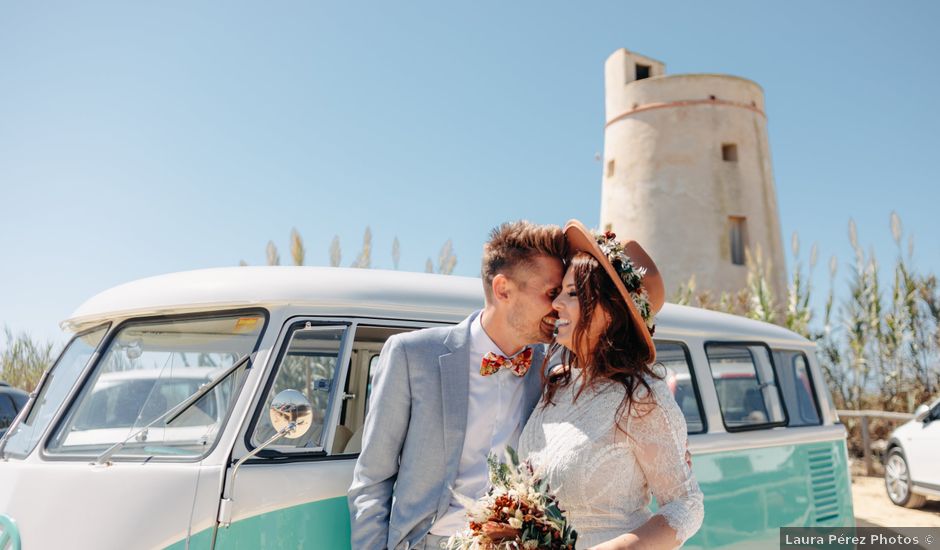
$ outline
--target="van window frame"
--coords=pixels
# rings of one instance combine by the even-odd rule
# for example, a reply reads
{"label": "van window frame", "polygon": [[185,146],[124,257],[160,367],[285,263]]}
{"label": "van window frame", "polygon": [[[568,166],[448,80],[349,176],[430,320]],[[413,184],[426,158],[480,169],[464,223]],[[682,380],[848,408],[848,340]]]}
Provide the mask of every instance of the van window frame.
{"label": "van window frame", "polygon": [[[265,372],[266,379],[263,386],[253,399],[254,403],[248,409],[252,415],[242,436],[243,450],[245,454],[252,452],[256,447],[252,444],[251,439],[261,415],[265,413],[263,406],[266,397],[277,376],[275,366],[279,367],[281,358],[289,343],[290,327],[299,322],[309,322],[314,325],[325,326],[338,326],[346,323],[348,327],[341,344],[341,353],[338,359],[340,370],[331,390],[329,423],[324,425],[324,441],[323,450],[281,450],[269,448],[263,449],[243,464],[250,465],[268,465],[299,462],[311,462],[349,460],[357,460],[360,453],[348,454],[330,454],[326,449],[330,448],[334,441],[339,412],[334,413],[332,408],[341,408],[342,404],[336,404],[336,392],[341,391],[345,385],[352,367],[349,360],[359,326],[411,329],[408,332],[431,328],[456,326],[460,321],[419,320],[409,319],[342,316],[331,317],[319,315],[295,315],[283,320],[281,331],[274,345],[277,349],[276,360]],[[233,457],[233,462],[238,459]]]}
{"label": "van window frame", "polygon": [[695,370],[695,366],[687,343],[681,340],[665,339],[654,339],[654,348],[657,343],[678,345],[683,351],[689,371],[690,377],[697,403],[697,407],[702,425],[702,431],[690,432],[687,429],[687,435],[696,435],[705,434],[709,432],[708,420],[705,413],[704,406]]}
{"label": "van window frame", "polygon": [[[731,433],[770,429],[780,427],[789,427],[789,415],[779,382],[779,374],[773,356],[773,350],[766,342],[757,340],[707,340],[702,344],[713,388],[715,390],[719,413],[726,432]],[[784,419],[782,421],[729,427],[725,418],[724,411],[717,389],[714,385],[714,373],[708,355],[709,346],[731,346],[746,347],[755,346],[765,348],[774,378],[773,383],[776,389]],[[756,375],[757,373],[757,365],[752,354],[751,356]]]}
{"label": "van window frame", "polygon": [[[76,453],[50,454],[46,451],[50,438],[56,433],[79,397],[83,395],[90,378],[97,368],[102,358],[102,352],[109,349],[114,338],[127,324],[137,324],[195,320],[215,317],[259,314],[264,320],[254,347],[248,355],[255,355],[258,351],[268,328],[270,313],[266,308],[258,307],[250,308],[226,309],[189,313],[156,315],[125,318],[110,328],[96,350],[95,355],[86,366],[80,378],[41,440],[40,457],[43,461],[56,462],[76,462],[97,458],[97,455]],[[158,456],[143,457],[115,455],[110,458],[111,462],[143,463],[154,462],[183,463],[193,463],[205,460],[217,447],[230,423],[232,414],[250,373],[256,362],[252,360],[245,366],[245,375],[232,393],[231,401],[221,423],[220,432],[211,446],[199,455],[190,457]]]}
{"label": "van window frame", "polygon": [[[779,348],[772,348],[773,352],[791,353],[802,356],[806,366],[806,370],[810,385],[813,404],[817,414],[818,424],[810,424],[795,426],[791,426],[788,419],[787,428],[811,428],[825,425],[825,422],[820,404],[819,393],[811,364],[809,358],[803,349],[797,349],[781,347]],[[784,408],[788,409],[786,401],[784,401]]]}
{"label": "van window frame", "polygon": [[[327,320],[304,316],[296,316],[284,320],[276,345],[277,351],[270,368],[266,370],[266,378],[253,406],[248,410],[252,411],[243,442],[247,451],[251,452],[257,447],[251,440],[265,411],[264,405],[280,371],[284,357],[290,345],[291,336],[299,330],[303,330],[309,322],[311,328],[320,327],[326,328],[330,327],[343,328],[343,334],[339,343],[336,362],[337,366],[337,377],[342,379],[334,379],[331,386],[321,437],[324,443],[320,450],[312,450],[282,451],[268,447],[260,451],[255,458],[276,459],[297,455],[316,457],[327,456],[326,444],[332,442],[335,402],[337,389],[345,386],[345,370],[342,365],[349,360],[350,333],[355,334],[355,322],[343,319]],[[252,459],[247,463],[252,463]]]}

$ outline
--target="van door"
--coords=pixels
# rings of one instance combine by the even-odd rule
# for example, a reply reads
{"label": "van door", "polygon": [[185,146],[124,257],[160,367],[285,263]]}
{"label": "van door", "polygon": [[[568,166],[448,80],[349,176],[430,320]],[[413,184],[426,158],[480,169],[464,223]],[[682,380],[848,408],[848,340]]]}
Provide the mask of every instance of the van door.
{"label": "van door", "polygon": [[341,322],[319,319],[293,319],[286,325],[279,339],[278,352],[244,434],[236,444],[230,464],[245,456],[275,434],[267,410],[278,392],[289,389],[301,391],[311,404],[314,416],[309,430],[299,438],[278,440],[244,463],[236,472],[230,465],[226,471],[216,548],[225,549],[329,548],[341,550],[349,547],[350,537],[347,492],[360,445],[369,387],[369,370],[386,339],[392,334],[415,328],[403,326],[359,325],[357,321]]}

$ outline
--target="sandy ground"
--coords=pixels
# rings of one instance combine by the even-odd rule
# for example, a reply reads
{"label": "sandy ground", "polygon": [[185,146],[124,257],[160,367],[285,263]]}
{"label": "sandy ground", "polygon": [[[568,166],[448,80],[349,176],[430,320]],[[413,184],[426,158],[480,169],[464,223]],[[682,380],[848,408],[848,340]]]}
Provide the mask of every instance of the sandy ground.
{"label": "sandy ground", "polygon": [[855,518],[859,526],[906,527],[940,527],[940,500],[930,498],[922,509],[908,509],[893,504],[887,496],[885,489],[883,478],[854,475],[852,479],[852,488]]}

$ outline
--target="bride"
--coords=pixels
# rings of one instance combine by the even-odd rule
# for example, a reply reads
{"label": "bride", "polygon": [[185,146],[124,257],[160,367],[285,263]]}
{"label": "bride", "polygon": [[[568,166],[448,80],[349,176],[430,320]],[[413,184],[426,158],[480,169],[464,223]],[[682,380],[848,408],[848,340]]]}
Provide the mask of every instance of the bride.
{"label": "bride", "polygon": [[[564,347],[563,366],[550,373],[541,403],[535,408],[519,439],[519,454],[545,476],[578,535],[578,547],[600,550],[679,547],[700,528],[704,514],[703,497],[686,458],[686,422],[667,386],[654,370],[653,317],[664,302],[664,283],[654,263],[636,242],[618,243],[610,232],[597,237],[574,219],[564,227],[571,257],[560,294],[552,303],[559,316],[556,342]],[[648,509],[653,495],[660,506],[655,515]]]}

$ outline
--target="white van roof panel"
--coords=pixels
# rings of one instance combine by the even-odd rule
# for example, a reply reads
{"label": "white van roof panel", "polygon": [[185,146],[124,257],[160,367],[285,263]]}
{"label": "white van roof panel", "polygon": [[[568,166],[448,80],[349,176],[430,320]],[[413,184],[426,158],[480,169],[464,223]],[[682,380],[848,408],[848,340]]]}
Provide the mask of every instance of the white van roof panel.
{"label": "white van roof panel", "polygon": [[132,315],[157,315],[242,307],[315,306],[325,312],[336,311],[348,316],[371,315],[446,321],[454,321],[483,306],[483,294],[480,280],[475,278],[370,269],[280,266],[245,266],[207,269],[173,273],[132,281],[101,292],[85,302],[62,324],[63,328],[74,330],[104,319]]}
{"label": "white van roof panel", "polygon": [[760,340],[768,342],[789,342],[807,346],[813,345],[811,341],[787,329],[773,324],[750,319],[741,316],[686,306],[666,303],[657,317],[657,329],[653,337],[667,339],[674,335],[692,335],[706,339],[727,340]]}
{"label": "white van roof panel", "polygon": [[[278,266],[247,266],[206,269],[174,273],[141,279],[105,290],[85,302],[62,324],[63,328],[74,331],[110,318],[143,315],[160,315],[248,307],[313,306],[323,315],[362,316],[447,322],[456,322],[483,305],[482,283],[478,278],[372,269]],[[747,338],[808,343],[805,339],[781,327],[723,313],[667,303],[658,316],[656,336],[667,338],[674,335],[690,334],[721,338]]]}

